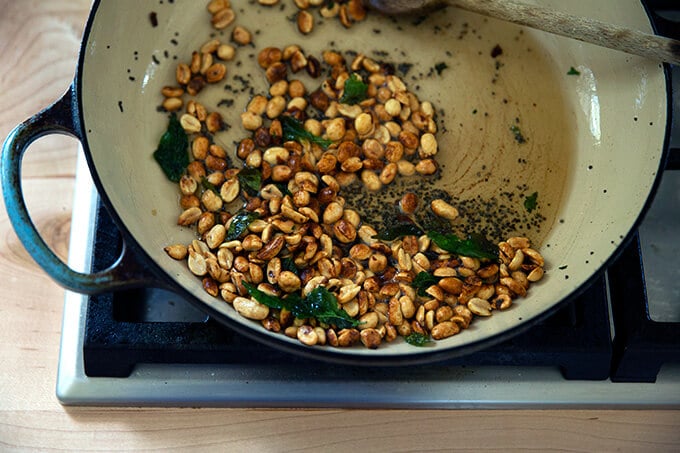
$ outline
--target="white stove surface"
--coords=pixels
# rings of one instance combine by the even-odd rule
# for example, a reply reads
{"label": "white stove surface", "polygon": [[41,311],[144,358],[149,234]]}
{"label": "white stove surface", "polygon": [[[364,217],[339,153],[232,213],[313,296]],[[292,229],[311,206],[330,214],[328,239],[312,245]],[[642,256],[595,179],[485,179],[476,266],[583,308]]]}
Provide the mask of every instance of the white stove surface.
{"label": "white stove surface", "polygon": [[[260,365],[138,365],[129,377],[121,378],[89,377],[85,375],[82,350],[88,297],[67,291],[64,304],[64,312],[56,394],[63,405],[132,406],[313,407],[387,408],[617,408],[680,408],[680,363],[663,365],[655,383],[616,383],[609,381],[565,380],[557,367],[493,367],[489,366],[437,368],[437,373],[423,365],[407,377],[370,371],[359,377],[344,378],[341,371],[331,365],[318,372],[291,367],[267,367]],[[98,198],[82,155],[77,174],[69,263],[72,268],[81,271],[89,270],[94,218]]]}

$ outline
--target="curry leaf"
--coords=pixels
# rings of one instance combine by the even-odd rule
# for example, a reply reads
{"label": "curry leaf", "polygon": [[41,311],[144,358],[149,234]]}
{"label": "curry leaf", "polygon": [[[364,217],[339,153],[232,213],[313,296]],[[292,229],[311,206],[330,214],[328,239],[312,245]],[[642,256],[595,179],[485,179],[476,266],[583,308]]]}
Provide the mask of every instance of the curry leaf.
{"label": "curry leaf", "polygon": [[291,196],[293,195],[288,188],[288,185],[284,183],[274,183],[274,184],[281,192],[284,196],[287,195]]}
{"label": "curry leaf", "polygon": [[225,240],[230,241],[237,239],[245,232],[250,224],[255,220],[259,218],[259,214],[255,212],[248,212],[250,211],[241,210],[234,215],[229,226]]}
{"label": "curry leaf", "polygon": [[254,196],[258,193],[261,187],[262,183],[262,174],[260,170],[256,168],[246,167],[241,169],[237,175],[239,181],[240,187],[244,189],[249,195]]}
{"label": "curry leaf", "polygon": [[404,337],[404,339],[408,344],[419,347],[422,347],[432,343],[432,341],[429,336],[416,332],[414,332]]}
{"label": "curry leaf", "polygon": [[344,86],[343,95],[341,96],[340,103],[352,105],[359,103],[366,99],[368,87],[359,77],[357,74],[353,73],[345,82]]}
{"label": "curry leaf", "polygon": [[340,329],[359,326],[360,322],[349,315],[343,309],[339,308],[336,297],[324,287],[320,286],[312,290],[305,298],[301,298],[299,293],[293,293],[287,296],[285,299],[270,295],[258,289],[253,285],[243,281],[243,286],[247,289],[250,296],[259,302],[271,308],[279,309],[284,308],[288,310],[297,318],[315,318],[321,322],[334,325]]}
{"label": "curry leaf", "polygon": [[335,312],[321,313],[316,315],[315,317],[318,321],[326,324],[335,325],[339,329],[343,329],[357,327],[361,322],[353,318],[343,310],[340,309]]}
{"label": "curry leaf", "polygon": [[426,289],[436,284],[442,279],[424,271],[422,271],[417,274],[415,278],[411,284],[412,287],[417,290],[418,295],[423,296],[427,296]]}
{"label": "curry leaf", "polygon": [[389,228],[373,236],[374,240],[375,239],[386,241],[392,241],[399,238],[412,235],[419,236],[424,234],[423,230],[415,224],[411,223],[402,223],[395,226]]}
{"label": "curry leaf", "polygon": [[201,186],[202,186],[204,190],[210,190],[218,194],[219,194],[219,191],[214,184],[210,183],[206,177],[201,177]]}
{"label": "curry leaf", "polygon": [[304,129],[302,123],[290,115],[283,115],[279,117],[282,127],[283,139],[287,141],[296,141],[300,143],[306,142],[315,143],[325,149],[332,144],[332,141],[315,135]]}
{"label": "curry leaf", "polygon": [[281,259],[281,270],[284,271],[288,271],[292,272],[297,275],[299,274],[299,270],[295,264],[294,259],[290,256],[286,257]]}
{"label": "curry leaf", "polygon": [[306,305],[311,317],[315,317],[319,321],[325,323],[334,325],[341,329],[346,328],[355,327],[359,324],[358,320],[354,319],[346,312],[338,307],[337,298],[323,286],[319,286],[311,291],[303,300]]}
{"label": "curry leaf", "polygon": [[468,235],[467,239],[461,239],[453,234],[443,234],[436,232],[428,232],[428,237],[433,240],[438,247],[449,252],[462,256],[483,259],[498,260],[498,248],[484,237],[480,235]]}
{"label": "curry leaf", "polygon": [[286,301],[276,296],[273,296],[262,291],[255,286],[244,281],[242,283],[250,295],[252,297],[259,302],[271,308],[278,309],[285,308],[287,303]]}
{"label": "curry leaf", "polygon": [[524,204],[525,209],[530,213],[537,207],[537,202],[538,192],[535,192],[529,196],[525,197]]}
{"label": "curry leaf", "polygon": [[161,138],[158,147],[152,155],[170,181],[178,182],[184,173],[189,163],[188,144],[188,139],[186,134],[175,114],[172,114],[169,119],[168,128]]}

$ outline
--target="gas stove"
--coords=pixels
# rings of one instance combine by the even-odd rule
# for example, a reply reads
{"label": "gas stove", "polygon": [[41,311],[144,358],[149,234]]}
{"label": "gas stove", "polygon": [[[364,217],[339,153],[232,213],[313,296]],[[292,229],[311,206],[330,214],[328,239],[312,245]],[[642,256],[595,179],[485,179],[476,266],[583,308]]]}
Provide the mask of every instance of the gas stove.
{"label": "gas stove", "polygon": [[[639,239],[631,243],[607,272],[575,301],[517,338],[472,355],[426,366],[389,368],[337,366],[276,351],[243,338],[212,321],[173,293],[147,289],[95,296],[66,293],[56,396],[65,405],[282,407],[521,408],[575,407],[582,408],[649,407],[680,408],[680,313],[677,278],[678,265],[668,266],[680,256],[679,223],[665,206],[676,202],[680,187],[680,173],[667,171],[654,205],[639,232]],[[80,270],[107,266],[116,255],[121,240],[100,203],[83,159],[79,159],[69,265]]]}
{"label": "gas stove", "polygon": [[[680,222],[677,213],[680,202],[680,140],[680,124],[675,123],[670,146],[675,149],[652,206],[636,236],[612,264],[585,292],[546,320],[510,340],[474,354],[442,362],[412,367],[353,367],[333,365],[280,352],[241,337],[211,319],[175,294],[151,288],[89,297],[66,291],[56,394],[64,405],[278,407],[421,408],[680,408]],[[122,243],[114,224],[101,206],[84,158],[78,159],[69,265],[79,271],[103,269],[117,257]],[[675,96],[673,117],[680,118],[680,67],[671,69]],[[677,23],[680,13],[664,11],[670,19]]]}

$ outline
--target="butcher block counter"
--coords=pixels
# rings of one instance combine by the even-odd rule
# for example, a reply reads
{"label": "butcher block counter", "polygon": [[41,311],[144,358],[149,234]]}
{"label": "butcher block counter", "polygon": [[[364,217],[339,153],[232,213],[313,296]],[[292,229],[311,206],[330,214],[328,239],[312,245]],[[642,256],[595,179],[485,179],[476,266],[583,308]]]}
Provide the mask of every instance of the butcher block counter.
{"label": "butcher block counter", "polygon": [[[0,451],[98,450],[210,450],[233,451],[352,450],[375,451],[473,450],[680,451],[680,412],[667,410],[436,410],[251,409],[64,407],[55,395],[64,290],[53,282],[27,254],[13,231],[3,207],[0,214],[0,264],[3,294],[0,310]],[[4,139],[15,125],[57,99],[70,83],[75,70],[80,40],[91,2],[87,0],[0,0],[0,60],[4,65],[0,78],[0,136]],[[68,256],[69,238],[78,143],[67,137],[50,136],[33,144],[23,163],[23,183],[31,215],[47,242],[63,260]]]}

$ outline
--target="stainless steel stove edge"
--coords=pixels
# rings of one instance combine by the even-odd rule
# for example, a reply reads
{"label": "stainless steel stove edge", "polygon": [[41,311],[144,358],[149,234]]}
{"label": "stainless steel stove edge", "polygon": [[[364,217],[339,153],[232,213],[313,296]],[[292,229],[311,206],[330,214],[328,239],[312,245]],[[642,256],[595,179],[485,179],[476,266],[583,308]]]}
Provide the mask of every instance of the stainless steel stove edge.
{"label": "stainless steel stove edge", "polygon": [[[389,375],[345,378],[340,368],[311,376],[306,369],[253,366],[141,365],[128,378],[92,378],[84,375],[81,356],[61,365],[56,395],[63,405],[209,407],[253,407],[268,408],[291,407],[319,408],[340,407],[345,408],[476,409],[542,409],[553,408],[574,409],[597,408],[680,409],[680,366],[668,366],[663,369],[655,384],[613,383],[609,381],[566,381],[556,368],[485,367],[453,367],[437,377],[421,371],[415,379]],[[76,315],[77,308],[84,309],[82,297],[70,293],[66,301],[71,315]]]}
{"label": "stainless steel stove edge", "polygon": [[82,351],[83,331],[81,319],[85,314],[87,301],[85,296],[67,292],[64,305],[64,329],[56,392],[57,397],[63,405],[113,406],[186,407],[331,408],[486,409],[546,409],[551,408],[574,409],[600,408],[613,409],[680,409],[680,364],[663,367],[656,384],[614,383],[610,381],[566,381],[557,369],[537,367],[450,367],[441,374],[441,369],[422,367],[409,376],[395,376],[391,373],[375,370],[368,376],[346,378],[342,369],[332,368],[313,374],[308,369],[234,365],[139,365],[128,378],[95,378],[85,376]]}

